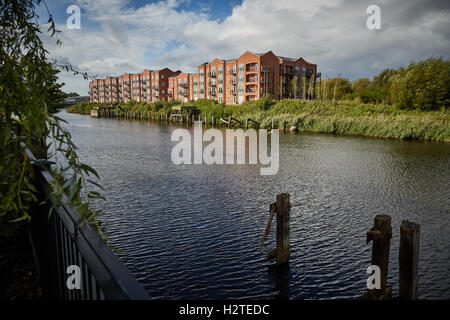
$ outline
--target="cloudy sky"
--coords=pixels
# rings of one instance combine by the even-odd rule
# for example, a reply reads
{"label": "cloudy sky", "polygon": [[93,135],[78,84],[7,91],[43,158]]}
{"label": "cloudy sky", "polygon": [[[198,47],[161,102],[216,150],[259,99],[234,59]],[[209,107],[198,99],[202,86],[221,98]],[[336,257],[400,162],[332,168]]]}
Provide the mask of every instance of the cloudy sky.
{"label": "cloudy sky", "polygon": [[[195,72],[198,65],[216,58],[235,58],[246,51],[263,52],[271,50],[278,55],[293,57],[302,57],[318,65],[319,72],[325,77],[343,76],[352,79],[363,76],[371,78],[386,67],[396,68],[432,56],[442,56],[448,59],[450,51],[450,1],[420,0],[237,0],[226,1],[172,0],[167,1],[95,0],[45,0],[61,31],[59,37],[63,44],[58,46],[55,39],[44,34],[42,38],[52,57],[60,63],[69,63],[78,69],[101,78],[107,75],[119,75],[125,72],[141,72],[144,68],[155,69],[166,67],[187,72]],[[89,83],[80,77],[61,72],[60,80],[66,83],[65,91],[87,95]],[[381,30],[369,30],[366,25],[368,5],[377,4],[381,10]],[[67,7],[74,4],[81,8],[81,28],[75,31],[67,28]],[[38,11],[44,23],[47,19],[45,10],[41,7]]]}

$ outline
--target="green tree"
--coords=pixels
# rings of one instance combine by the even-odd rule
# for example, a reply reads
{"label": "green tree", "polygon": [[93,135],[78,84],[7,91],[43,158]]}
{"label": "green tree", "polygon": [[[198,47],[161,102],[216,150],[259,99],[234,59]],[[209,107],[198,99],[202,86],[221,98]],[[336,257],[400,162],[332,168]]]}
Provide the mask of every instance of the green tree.
{"label": "green tree", "polygon": [[290,88],[294,99],[298,99],[299,85],[298,77],[294,76],[290,82]]}
{"label": "green tree", "polygon": [[359,94],[364,91],[370,88],[370,80],[367,78],[359,78],[352,81],[351,86],[352,92],[355,94]]}
{"label": "green tree", "polygon": [[350,83],[351,82],[347,79],[339,77],[335,78],[330,78],[322,81],[322,85],[325,86],[326,97],[324,97],[328,100],[342,100],[346,95],[352,91]]}
{"label": "green tree", "polygon": [[431,58],[420,62],[412,63],[405,69],[399,70],[393,79],[391,89],[391,102],[405,108],[428,110],[435,109],[443,107],[448,108],[450,104],[450,61],[445,61],[441,58]]}
{"label": "green tree", "polygon": [[[26,152],[30,149],[36,155],[54,160],[65,158],[50,171],[54,178],[53,192],[49,196],[59,203],[63,194],[67,194],[72,206],[76,206],[84,218],[101,232],[91,204],[91,198],[103,198],[98,194],[87,189],[88,175],[98,176],[94,169],[80,162],[76,153],[76,146],[72,143],[70,135],[62,126],[63,121],[54,114],[60,109],[61,85],[57,83],[58,70],[47,59],[47,53],[39,37],[41,31],[34,8],[43,2],[39,0],[0,0],[0,145],[0,235],[11,235],[18,223],[31,220],[30,207],[37,200],[35,195],[36,187],[33,180],[33,169],[31,161]],[[49,13],[48,31],[53,37],[57,34],[54,21]],[[66,66],[66,71],[71,67]]]}

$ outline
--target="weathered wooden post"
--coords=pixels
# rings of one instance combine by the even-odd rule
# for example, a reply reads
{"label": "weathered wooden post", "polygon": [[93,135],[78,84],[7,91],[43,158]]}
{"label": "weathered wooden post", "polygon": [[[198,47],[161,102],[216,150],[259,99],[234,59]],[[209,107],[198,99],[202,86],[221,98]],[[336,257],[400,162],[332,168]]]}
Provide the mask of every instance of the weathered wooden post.
{"label": "weathered wooden post", "polygon": [[400,299],[405,300],[416,300],[418,293],[418,275],[419,255],[420,233],[420,225],[406,220],[407,221],[402,221],[400,229],[400,238],[399,261],[399,287]]}
{"label": "weathered wooden post", "polygon": [[230,128],[231,122],[231,116],[229,116],[228,123],[228,128]]}
{"label": "weathered wooden post", "polygon": [[276,208],[277,220],[276,243],[276,264],[278,265],[290,262],[289,261],[290,255],[290,195],[287,193],[284,193],[277,195]]}
{"label": "weathered wooden post", "polygon": [[382,214],[380,215],[376,215],[373,227],[367,233],[366,238],[367,243],[373,240],[372,255],[371,264],[376,265],[380,268],[381,292],[386,292],[388,269],[390,246],[390,239],[392,238],[392,234],[391,217],[388,215]]}
{"label": "weathered wooden post", "polygon": [[260,251],[264,245],[264,241],[270,232],[273,217],[276,213],[277,218],[276,237],[276,249],[269,252],[268,258],[276,258],[276,264],[279,265],[284,264],[289,262],[290,254],[290,196],[287,192],[277,195],[276,202],[270,205],[270,215],[259,248]]}
{"label": "weathered wooden post", "polygon": [[248,118],[246,120],[245,127],[246,131],[248,128]]}
{"label": "weathered wooden post", "polygon": [[285,131],[287,127],[287,123],[286,120],[283,120],[283,130]]}

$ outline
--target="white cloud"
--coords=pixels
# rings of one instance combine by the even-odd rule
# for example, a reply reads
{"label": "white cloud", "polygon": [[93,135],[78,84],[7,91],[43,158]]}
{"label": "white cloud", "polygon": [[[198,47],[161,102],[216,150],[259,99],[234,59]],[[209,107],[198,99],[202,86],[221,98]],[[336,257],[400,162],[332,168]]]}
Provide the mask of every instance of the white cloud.
{"label": "white cloud", "polygon": [[[437,1],[423,3],[418,0],[377,1],[381,8],[382,30],[370,31],[366,28],[366,9],[372,2],[368,1],[337,0],[332,2],[323,0],[274,1],[264,0],[244,0],[242,4],[234,7],[231,15],[220,22],[203,13],[177,10],[179,4],[176,0],[152,3],[139,8],[130,8],[125,0],[79,0],[78,4],[83,8],[82,30],[69,30],[60,25],[63,46],[57,47],[52,40],[44,39],[51,53],[66,58],[81,70],[102,76],[108,74],[117,75],[127,72],[139,72],[146,68],[161,68],[166,66],[193,73],[199,64],[217,58],[233,58],[246,51],[263,52],[270,50],[279,55],[296,57],[301,56],[310,61],[316,63],[325,76],[341,75],[352,78],[360,76],[372,76],[385,67],[396,67],[407,64],[412,60],[424,59],[432,55],[444,55],[450,52],[449,27],[449,11],[445,2]],[[73,90],[86,94],[87,83],[64,74],[63,79],[68,85],[67,91]],[[83,19],[99,28],[87,28]]]}

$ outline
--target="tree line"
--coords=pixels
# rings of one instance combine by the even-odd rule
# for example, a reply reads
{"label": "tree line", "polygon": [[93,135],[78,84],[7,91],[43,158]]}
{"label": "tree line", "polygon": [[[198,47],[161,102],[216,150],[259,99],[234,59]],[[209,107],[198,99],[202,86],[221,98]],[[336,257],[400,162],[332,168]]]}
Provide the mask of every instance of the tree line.
{"label": "tree line", "polygon": [[417,62],[411,62],[406,68],[390,69],[385,69],[371,79],[365,78],[358,78],[352,81],[346,78],[338,77],[313,81],[303,76],[300,80],[295,77],[289,83],[287,92],[282,95],[288,98],[298,98],[336,101],[337,100],[351,100],[363,103],[370,103],[395,105],[401,108],[409,109],[432,110],[450,107],[450,61],[442,58],[431,57],[425,60]]}

